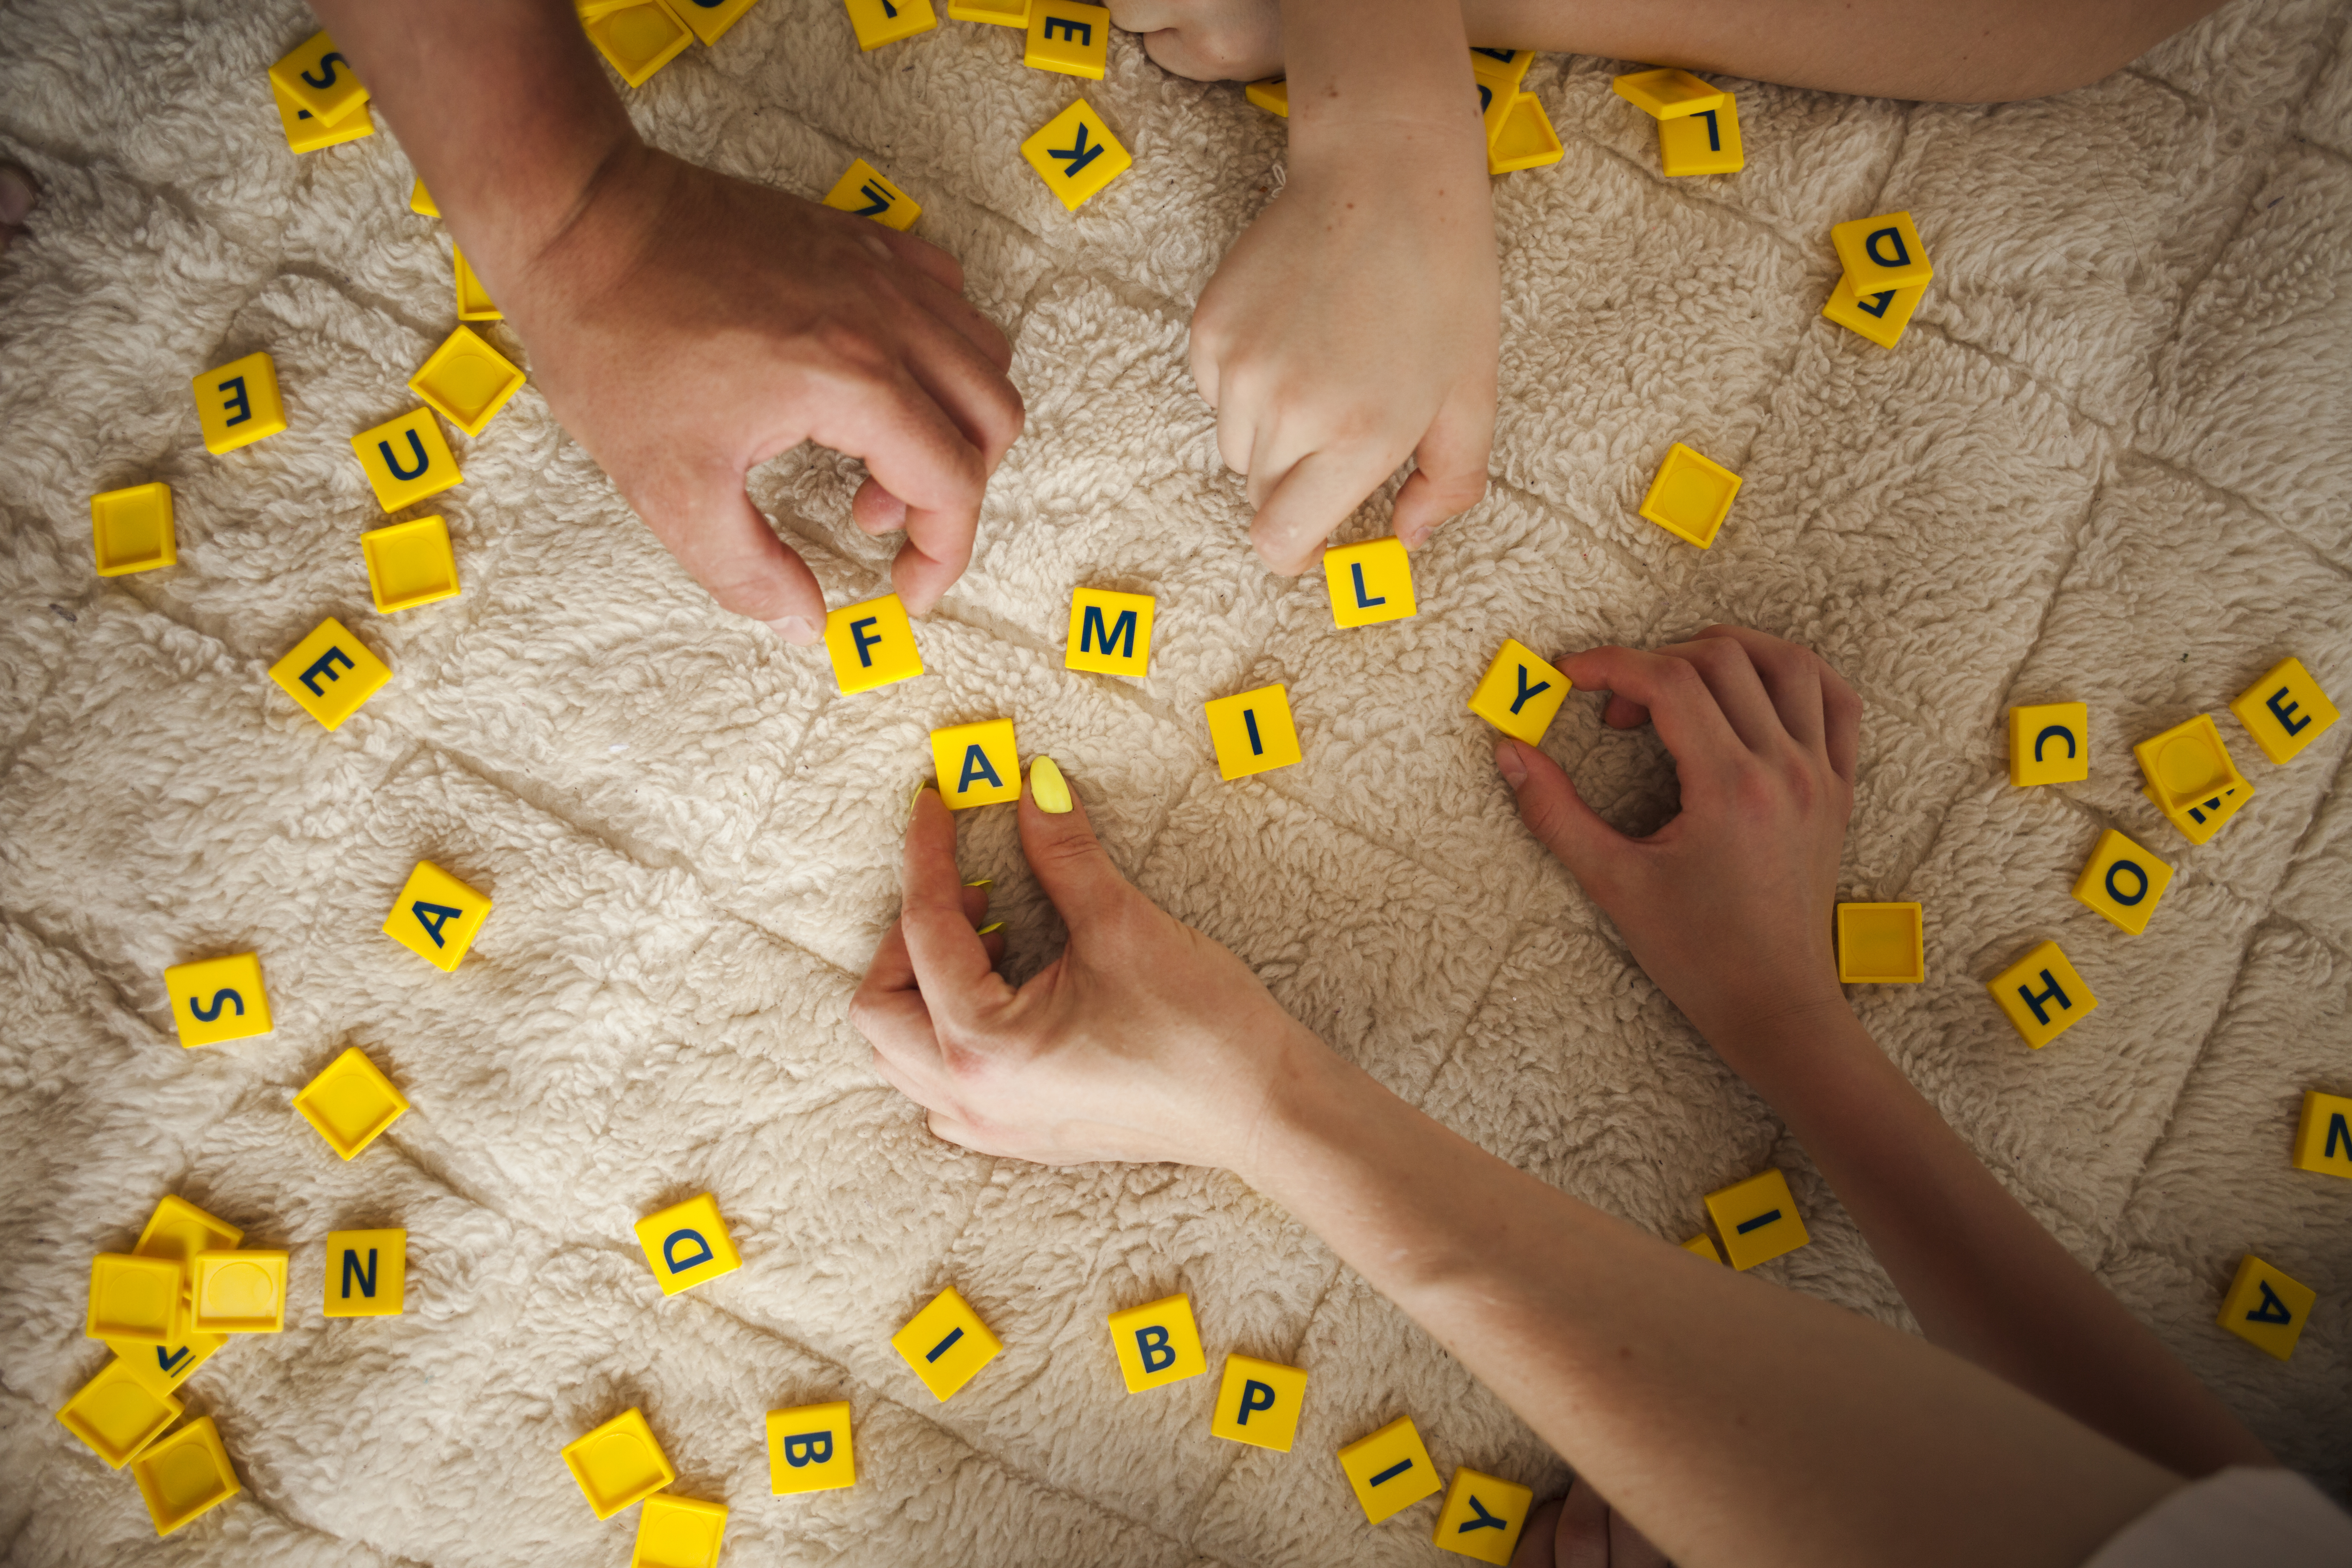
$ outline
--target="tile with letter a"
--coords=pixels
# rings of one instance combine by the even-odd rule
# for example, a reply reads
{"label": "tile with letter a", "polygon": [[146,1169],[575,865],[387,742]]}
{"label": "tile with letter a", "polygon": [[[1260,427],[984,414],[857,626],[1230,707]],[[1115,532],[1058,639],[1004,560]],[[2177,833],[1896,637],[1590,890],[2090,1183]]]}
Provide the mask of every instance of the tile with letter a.
{"label": "tile with letter a", "polygon": [[1022,153],[1067,210],[1074,211],[1132,165],[1133,159],[1096,111],[1082,100],[1073,103],[1021,144]]}
{"label": "tile with letter a", "polygon": [[455,971],[493,907],[493,902],[429,861],[420,861],[397,896],[383,929],[387,935],[445,971]]}
{"label": "tile with letter a", "polygon": [[2219,1325],[2282,1362],[2290,1358],[2308,1320],[2318,1293],[2262,1259],[2248,1253],[2242,1261],[2217,1318]]}

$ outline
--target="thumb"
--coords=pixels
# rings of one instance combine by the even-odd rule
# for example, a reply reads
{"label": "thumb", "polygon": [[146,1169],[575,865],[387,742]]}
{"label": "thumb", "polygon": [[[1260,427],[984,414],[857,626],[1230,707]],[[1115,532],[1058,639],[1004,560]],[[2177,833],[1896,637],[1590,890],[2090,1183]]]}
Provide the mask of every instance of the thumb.
{"label": "thumb", "polygon": [[682,486],[637,510],[679,563],[722,609],[762,622],[787,640],[806,646],[822,637],[825,615],[823,591],[807,565],[782,541],[742,489],[739,474],[709,484]]}
{"label": "thumb", "polygon": [[1132,891],[1131,886],[1112,863],[1094,834],[1084,805],[1049,755],[1034,756],[1019,811],[1019,826],[1024,854],[1041,887],[1074,933]]}
{"label": "thumb", "polygon": [[1580,799],[1564,771],[1538,748],[1507,736],[1496,743],[1496,766],[1514,792],[1524,825],[1564,866],[1595,901],[1610,909],[1633,854],[1633,843],[1603,821]]}

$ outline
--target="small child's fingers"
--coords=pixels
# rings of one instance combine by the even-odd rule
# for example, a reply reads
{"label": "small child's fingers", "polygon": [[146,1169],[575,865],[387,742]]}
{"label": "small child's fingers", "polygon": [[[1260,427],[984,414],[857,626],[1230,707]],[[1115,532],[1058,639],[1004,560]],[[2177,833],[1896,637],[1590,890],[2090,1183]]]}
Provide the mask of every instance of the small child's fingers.
{"label": "small child's fingers", "polygon": [[[1329,534],[1384,480],[1394,467],[1369,450],[1311,451],[1286,468],[1266,487],[1251,530],[1252,541],[1270,569],[1283,575],[1297,575],[1315,564]],[[1259,472],[1251,475],[1253,488],[1260,487]]]}
{"label": "small child's fingers", "polygon": [[1496,394],[1491,378],[1477,385],[1451,394],[1415,450],[1415,470],[1401,489],[1394,507],[1393,526],[1398,538],[1410,549],[1421,547],[1442,523],[1475,506],[1485,493],[1491,454]]}

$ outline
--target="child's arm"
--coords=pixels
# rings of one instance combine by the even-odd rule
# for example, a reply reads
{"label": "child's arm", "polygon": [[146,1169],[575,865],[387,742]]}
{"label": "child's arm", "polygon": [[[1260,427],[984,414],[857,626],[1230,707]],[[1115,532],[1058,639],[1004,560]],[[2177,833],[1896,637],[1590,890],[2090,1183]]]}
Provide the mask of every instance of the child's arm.
{"label": "child's arm", "polygon": [[1453,7],[1414,0],[1282,0],[1282,23],[1292,54],[1286,185],[1232,248],[1201,298],[1192,324],[1191,363],[1202,394],[1216,412],[1219,447],[1228,466],[1246,475],[1255,546],[1274,571],[1296,574],[1316,563],[1327,535],[1412,456],[1418,465],[1395,500],[1393,531],[1410,547],[1483,495],[1494,420],[1500,297],[1484,141],[1461,20]]}
{"label": "child's arm", "polygon": [[1528,823],[1616,924],[1637,962],[1788,1123],[1853,1217],[1928,1337],[2167,1467],[2196,1477],[2232,1464],[2273,1462],[2252,1435],[2025,1211],[1875,1045],[1847,1005],[1836,979],[1831,936],[1841,845],[1851,804],[1860,702],[1835,672],[1811,652],[1746,629],[1714,627],[1688,645],[1645,654],[1608,647],[1561,663],[1578,687],[1612,692],[1606,720],[1623,728],[1652,721],[1677,761],[1682,812],[1648,839],[1627,840],[1584,806],[1562,771],[1538,750],[1504,740],[1496,752]]}
{"label": "child's arm", "polygon": [[853,509],[868,531],[907,531],[893,578],[910,611],[928,611],[968,562],[984,480],[1022,426],[1022,402],[1004,374],[1011,354],[1003,336],[961,298],[957,263],[924,242],[811,202],[700,169],[645,147],[604,78],[570,0],[314,0],[313,7],[385,113],[472,265],[530,351],[530,372],[558,418],[608,472],[625,499],[722,607],[763,621],[794,642],[816,641],[826,612],[816,579],[750,502],[742,482],[750,468],[807,439],[865,458],[871,473]]}
{"label": "child's arm", "polygon": [[884,1076],[929,1110],[935,1132],[977,1150],[1050,1163],[1165,1159],[1231,1168],[1316,1230],[1354,1268],[1412,1315],[1684,1568],[1717,1563],[2073,1565],[2178,1486],[2177,1478],[1956,1356],[1853,1313],[1693,1258],[1507,1165],[1407,1105],[1287,1017],[1238,958],[1158,910],[1111,867],[1079,808],[1048,816],[1024,788],[1018,822],[1027,859],[1071,931],[1065,953],[1016,992],[992,969],[1001,938],[977,934],[985,893],[961,885],[951,816],[929,789],[919,795],[907,845],[905,903],[852,1008]]}

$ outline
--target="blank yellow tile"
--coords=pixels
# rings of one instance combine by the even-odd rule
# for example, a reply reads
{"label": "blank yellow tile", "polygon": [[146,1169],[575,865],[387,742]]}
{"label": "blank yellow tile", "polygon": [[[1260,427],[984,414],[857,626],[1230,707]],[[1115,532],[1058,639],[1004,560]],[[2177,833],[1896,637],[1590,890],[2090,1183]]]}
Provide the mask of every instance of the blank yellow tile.
{"label": "blank yellow tile", "polygon": [[1246,100],[1270,113],[1287,119],[1289,110],[1286,78],[1272,78],[1245,85],[1244,92]]}
{"label": "blank yellow tile", "polygon": [[1538,97],[1524,92],[1515,95],[1487,145],[1489,174],[1499,174],[1555,163],[1564,156],[1564,149]]}
{"label": "blank yellow tile", "polygon": [[391,614],[458,595],[460,586],[445,520],[437,514],[363,532],[361,542],[374,605],[379,613]]}
{"label": "blank yellow tile", "polygon": [[1718,108],[1730,95],[1692,73],[1677,68],[1668,68],[1620,75],[1612,79],[1612,91],[1657,119],[1683,117]]}
{"label": "blank yellow tile", "polygon": [[89,1447],[111,1468],[121,1468],[179,1417],[184,1408],[176,1398],[152,1391],[132,1372],[121,1357],[110,1361],[56,1412],[58,1420]]}
{"label": "blank yellow tile", "polygon": [[[628,1568],[716,1568],[729,1511],[724,1505],[658,1492],[645,1499]],[[697,0],[677,0],[680,5],[693,5]]]}
{"label": "blank yellow tile", "polygon": [[1029,0],[949,0],[948,14],[950,19],[1026,28],[1028,20]]}
{"label": "blank yellow tile", "polygon": [[411,1107],[402,1093],[358,1047],[347,1047],[294,1096],[294,1107],[343,1160],[352,1160]]}
{"label": "blank yellow tile", "polygon": [[604,11],[584,22],[585,31],[601,54],[632,89],[642,86],[693,42],[693,35],[662,0],[645,0],[641,3],[619,5]]}
{"label": "blank yellow tile", "polygon": [[407,385],[425,403],[469,436],[480,436],[493,416],[523,387],[525,374],[488,342],[461,322],[410,379]]}
{"label": "blank yellow tile", "polygon": [[1923,909],[1918,902],[1839,902],[1835,913],[1839,980],[1845,984],[1917,984],[1925,981]]}
{"label": "blank yellow tile", "polygon": [[462,249],[452,244],[454,282],[457,317],[466,321],[503,320],[503,313],[496,305],[463,255]]}
{"label": "blank yellow tile", "polygon": [[275,1249],[237,1249],[199,1252],[193,1260],[189,1275],[194,1326],[198,1332],[219,1334],[281,1332],[287,1301],[289,1254]]}
{"label": "blank yellow tile", "polygon": [[667,1486],[677,1474],[640,1410],[632,1407],[565,1446],[560,1453],[598,1520],[604,1520]]}
{"label": "blank yellow tile", "polygon": [[204,1416],[151,1443],[131,1461],[131,1469],[160,1538],[173,1533],[204,1513],[234,1497],[242,1488],[211,1416]]}
{"label": "blank yellow tile", "polygon": [[172,1259],[123,1254],[102,1254],[93,1257],[85,1329],[87,1337],[143,1344],[164,1344],[177,1321],[185,1277],[184,1265]]}
{"label": "blank yellow tile", "polygon": [[176,553],[172,493],[167,484],[156,482],[100,493],[91,500],[94,559],[99,576],[112,576],[175,564]]}

